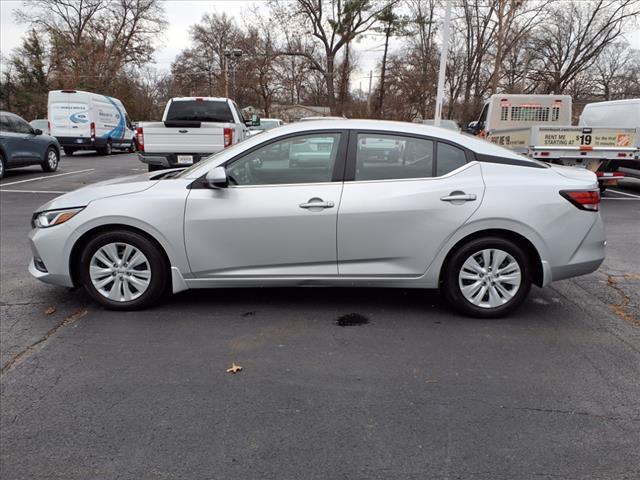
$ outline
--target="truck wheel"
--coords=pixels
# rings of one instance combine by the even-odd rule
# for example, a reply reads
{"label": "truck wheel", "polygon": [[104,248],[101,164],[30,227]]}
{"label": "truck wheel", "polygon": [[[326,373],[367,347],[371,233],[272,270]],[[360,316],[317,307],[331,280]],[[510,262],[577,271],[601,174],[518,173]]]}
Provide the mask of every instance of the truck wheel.
{"label": "truck wheel", "polygon": [[109,309],[118,310],[133,310],[148,307],[159,301],[166,289],[169,279],[166,261],[162,253],[154,243],[142,235],[126,230],[116,230],[101,233],[90,240],[82,252],[80,264],[80,277],[87,292],[97,301]]}
{"label": "truck wheel", "polygon": [[137,151],[137,143],[133,138],[128,148],[128,152],[130,153],[133,153]]}
{"label": "truck wheel", "polygon": [[609,185],[601,185],[603,184],[599,185],[599,189],[601,194],[605,192],[607,190],[608,186]]}
{"label": "truck wheel", "polygon": [[72,156],[76,151],[76,149],[65,147],[64,150],[65,155],[70,156]]}
{"label": "truck wheel", "polygon": [[41,165],[42,170],[46,172],[52,172],[57,170],[59,163],[59,154],[57,150],[53,147],[49,147],[46,152],[44,161]]}
{"label": "truck wheel", "polygon": [[113,150],[112,147],[111,139],[110,138],[107,142],[106,146],[97,150],[99,155],[111,155]]}
{"label": "truck wheel", "polygon": [[443,292],[450,305],[465,315],[481,318],[494,318],[503,316],[515,310],[527,297],[532,283],[530,260],[524,250],[512,241],[498,237],[485,237],[469,241],[453,253],[443,274]]}

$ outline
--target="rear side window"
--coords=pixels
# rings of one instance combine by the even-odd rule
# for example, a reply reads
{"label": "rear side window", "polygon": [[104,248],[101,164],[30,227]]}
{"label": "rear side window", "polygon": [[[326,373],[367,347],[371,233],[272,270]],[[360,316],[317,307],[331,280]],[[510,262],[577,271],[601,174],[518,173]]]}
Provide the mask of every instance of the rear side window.
{"label": "rear side window", "polygon": [[357,141],[356,164],[355,180],[379,180],[425,178],[433,176],[433,156],[434,148],[433,141],[424,139],[394,135],[372,134],[358,134]]}
{"label": "rear side window", "polygon": [[437,148],[437,161],[436,176],[441,176],[451,172],[462,166],[466,163],[466,153],[461,149],[448,144],[439,142]]}
{"label": "rear side window", "polygon": [[171,104],[167,113],[166,121],[190,121],[213,122],[222,122],[233,123],[234,121],[231,110],[227,102],[217,101],[208,101],[204,100],[200,101],[195,100],[191,101],[173,101]]}

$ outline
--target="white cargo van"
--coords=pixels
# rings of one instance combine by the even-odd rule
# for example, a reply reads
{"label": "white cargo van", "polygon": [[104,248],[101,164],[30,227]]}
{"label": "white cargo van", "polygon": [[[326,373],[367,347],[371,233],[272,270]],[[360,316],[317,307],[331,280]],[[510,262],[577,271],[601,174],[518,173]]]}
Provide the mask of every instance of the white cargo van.
{"label": "white cargo van", "polygon": [[108,96],[76,90],[58,90],[49,92],[48,99],[48,120],[50,128],[50,135],[56,137],[66,154],[70,155],[79,150],[94,150],[103,155],[110,155],[113,149],[120,149],[132,152],[136,150],[136,141],[135,132],[121,101]]}
{"label": "white cargo van", "polygon": [[610,127],[614,126],[619,127],[635,128],[640,127],[640,98],[635,99],[630,99],[600,102],[587,104],[584,108],[579,120],[579,126],[602,127]]}

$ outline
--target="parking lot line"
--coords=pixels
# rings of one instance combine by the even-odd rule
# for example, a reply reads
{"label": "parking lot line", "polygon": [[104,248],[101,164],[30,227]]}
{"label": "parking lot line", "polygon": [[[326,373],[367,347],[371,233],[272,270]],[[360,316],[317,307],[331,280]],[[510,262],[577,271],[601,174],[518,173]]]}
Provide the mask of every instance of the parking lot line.
{"label": "parking lot line", "polygon": [[612,189],[608,189],[610,192],[627,196],[640,199],[640,195],[631,194],[631,193],[624,192]]}
{"label": "parking lot line", "polygon": [[0,188],[0,193],[35,193],[56,194],[61,194],[68,193],[67,191],[63,191],[43,190],[24,190],[6,189]]}
{"label": "parking lot line", "polygon": [[33,181],[53,178],[63,176],[75,174],[83,173],[96,170],[93,168],[87,169],[69,172],[59,174],[44,176],[28,179],[13,182],[5,183],[0,183],[0,188],[7,186],[15,185]]}

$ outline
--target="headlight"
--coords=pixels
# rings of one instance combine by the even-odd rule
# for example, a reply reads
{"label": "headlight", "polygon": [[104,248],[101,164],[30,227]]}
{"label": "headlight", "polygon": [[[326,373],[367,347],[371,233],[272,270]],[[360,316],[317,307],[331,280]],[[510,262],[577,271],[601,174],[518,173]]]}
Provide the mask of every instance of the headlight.
{"label": "headlight", "polygon": [[32,227],[37,228],[46,228],[64,223],[72,218],[85,207],[75,207],[77,208],[62,209],[39,212],[37,212],[33,215],[32,222]]}

